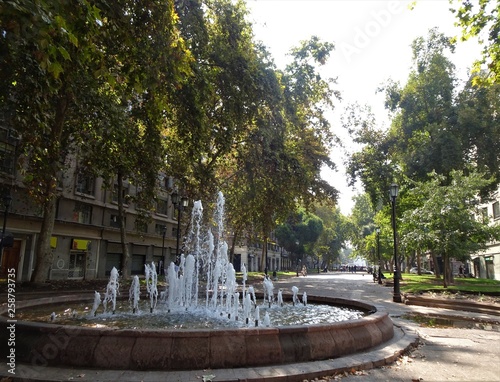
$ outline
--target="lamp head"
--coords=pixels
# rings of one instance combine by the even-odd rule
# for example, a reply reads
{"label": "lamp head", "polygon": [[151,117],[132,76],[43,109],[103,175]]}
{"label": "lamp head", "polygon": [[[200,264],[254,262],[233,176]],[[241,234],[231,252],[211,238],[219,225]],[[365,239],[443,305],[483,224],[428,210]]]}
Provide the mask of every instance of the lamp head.
{"label": "lamp head", "polygon": [[397,197],[398,196],[399,186],[397,184],[393,183],[390,187],[390,194],[393,199]]}
{"label": "lamp head", "polygon": [[181,200],[181,204],[183,208],[184,208],[188,207],[189,203],[189,201],[187,197],[182,197]]}
{"label": "lamp head", "polygon": [[179,195],[175,190],[171,195],[171,199],[173,204],[176,205],[179,203]]}

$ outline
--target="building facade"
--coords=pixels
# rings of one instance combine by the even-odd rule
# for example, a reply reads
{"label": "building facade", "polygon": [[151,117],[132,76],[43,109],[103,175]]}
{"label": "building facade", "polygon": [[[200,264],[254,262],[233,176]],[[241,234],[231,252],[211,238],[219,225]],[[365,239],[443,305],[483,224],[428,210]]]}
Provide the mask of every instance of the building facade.
{"label": "building facade", "polygon": [[[489,243],[485,252],[474,254],[471,258],[470,271],[475,277],[500,280],[500,241],[493,241]],[[482,215],[487,216],[492,224],[500,224],[500,187],[492,196],[492,201],[482,207]]]}
{"label": "building facade", "polygon": [[[263,244],[259,242],[253,242],[246,240],[240,240],[235,247],[233,259],[233,264],[237,272],[241,271],[241,265],[244,264],[248,272],[265,272],[262,268],[261,264],[266,264],[267,259],[267,269],[269,273],[276,271],[284,271],[293,269],[291,260],[288,252],[283,247],[279,246],[273,235],[271,237],[267,245],[267,249],[263,248]],[[262,260],[263,256],[265,258],[263,263]]]}
{"label": "building facade", "polygon": [[[100,178],[94,178],[79,172],[78,164],[74,162],[69,164],[68,171],[61,175],[59,185],[59,195],[53,232],[50,242],[53,253],[53,260],[47,279],[53,280],[64,279],[91,279],[107,277],[113,267],[121,269],[122,251],[118,216],[117,185],[107,184]],[[3,227],[2,236],[9,237],[14,240],[2,251],[0,274],[4,276],[8,269],[16,269],[16,281],[30,281],[35,265],[35,248],[40,236],[42,217],[41,207],[34,202],[15,174],[14,163],[14,150],[3,140],[3,146],[0,150],[0,202],[3,208],[2,221]],[[151,261],[169,263],[176,259],[178,216],[180,210],[172,202],[165,177],[158,177],[161,192],[157,197],[156,211],[148,224],[138,224],[139,207],[130,202],[126,207],[125,223],[128,249],[131,255],[130,274],[144,274],[144,263]],[[123,194],[134,195],[139,191],[125,182]],[[2,130],[4,138],[9,133]]]}
{"label": "building facade", "polygon": [[[75,161],[69,163],[66,171],[60,175],[56,215],[53,232],[50,241],[54,258],[47,276],[47,280],[107,278],[113,266],[120,270],[122,266],[122,248],[119,222],[117,184],[107,184],[103,179],[86,175]],[[10,131],[0,128],[0,172],[0,206],[2,226],[2,243],[6,245],[9,237],[11,242],[1,249],[0,277],[5,277],[9,269],[15,269],[17,282],[30,281],[36,262],[36,246],[40,238],[42,222],[42,209],[32,199],[15,172],[15,139],[10,139]],[[178,215],[183,213],[179,202],[173,203],[171,178],[158,176],[159,193],[156,198],[156,208],[148,224],[140,223],[140,207],[130,200],[141,191],[125,182],[123,196],[133,196],[125,206],[126,245],[131,256],[129,274],[144,274],[144,264],[154,261],[158,266],[161,262],[164,267],[176,260],[179,243],[178,226],[181,234],[183,228]],[[243,263],[249,271],[260,271],[262,252],[262,244],[242,241],[235,247],[234,262],[236,271],[240,271]],[[276,244],[275,238],[271,238],[267,248],[267,263],[269,272],[289,268],[288,254]],[[184,213],[189,215],[190,207]]]}

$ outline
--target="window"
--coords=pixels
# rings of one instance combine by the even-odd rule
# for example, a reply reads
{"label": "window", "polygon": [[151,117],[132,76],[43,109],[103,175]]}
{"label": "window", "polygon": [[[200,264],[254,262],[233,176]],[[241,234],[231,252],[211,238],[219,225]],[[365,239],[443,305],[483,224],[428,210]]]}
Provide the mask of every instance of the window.
{"label": "window", "polygon": [[110,218],[110,222],[109,226],[112,227],[116,228],[120,228],[119,220],[119,216],[117,215],[111,215]]}
{"label": "window", "polygon": [[6,173],[14,176],[15,169],[16,151],[16,147],[18,138],[16,138],[13,130],[2,128],[0,128],[0,172]]}
{"label": "window", "polygon": [[86,256],[85,252],[80,252],[76,253],[71,253],[70,256],[68,274],[68,278],[83,278],[84,276],[86,260]]}
{"label": "window", "polygon": [[142,201],[143,195],[142,191],[138,190],[134,199],[135,204],[135,208],[136,210],[143,209],[143,211],[146,207],[146,206],[143,200]]}
{"label": "window", "polygon": [[174,182],[172,177],[167,176],[164,174],[160,174],[158,177],[158,184],[159,188],[166,190],[171,190],[173,187]]}
{"label": "window", "polygon": [[[112,197],[112,201],[117,203],[118,201],[118,184],[114,184],[113,189]],[[128,192],[129,190],[128,185],[123,185],[122,192],[122,197],[124,201],[124,204],[127,204],[127,198]]]}
{"label": "window", "polygon": [[496,201],[498,202],[493,203],[493,217],[496,221],[496,219],[500,219],[500,202]]}
{"label": "window", "polygon": [[481,214],[482,222],[484,223],[488,221],[488,211],[487,207],[483,207],[485,208],[481,208]]}
{"label": "window", "polygon": [[132,256],[131,265],[131,275],[137,275],[144,274],[144,266],[146,258],[144,255],[137,255],[133,254]]}
{"label": "window", "polygon": [[168,204],[167,200],[159,199],[158,198],[156,213],[159,214],[167,216],[168,212]]}
{"label": "window", "polygon": [[136,231],[139,232],[143,233],[147,233],[148,226],[146,222],[141,220],[136,220],[135,224],[136,226]]}
{"label": "window", "polygon": [[156,223],[155,226],[155,233],[158,235],[164,235],[162,234],[166,233],[166,227],[165,225]]}
{"label": "window", "polygon": [[73,221],[80,223],[86,224],[90,224],[91,223],[92,211],[92,207],[89,205],[82,203],[76,202],[74,212]]}
{"label": "window", "polygon": [[95,178],[92,176],[80,171],[80,172],[77,173],[76,179],[75,192],[83,194],[88,195],[94,196],[94,190]]}

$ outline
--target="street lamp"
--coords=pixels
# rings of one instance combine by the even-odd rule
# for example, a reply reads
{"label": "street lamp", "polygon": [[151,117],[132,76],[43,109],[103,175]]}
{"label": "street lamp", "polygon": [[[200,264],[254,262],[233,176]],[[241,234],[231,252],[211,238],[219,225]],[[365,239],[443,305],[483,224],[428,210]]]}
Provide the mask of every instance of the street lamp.
{"label": "street lamp", "polygon": [[3,226],[2,233],[2,237],[0,243],[0,267],[2,266],[3,262],[3,248],[5,247],[6,225],[8,214],[9,208],[11,204],[12,200],[12,198],[9,194],[5,194],[3,197],[4,211]]}
{"label": "street lamp", "polygon": [[380,228],[378,227],[376,228],[377,240],[377,248],[378,266],[378,284],[382,284],[382,278],[381,263],[380,244]]}
{"label": "street lamp", "polygon": [[393,302],[402,302],[400,290],[400,286],[399,271],[397,251],[397,243],[396,222],[395,207],[399,189],[398,185],[393,183],[390,187],[390,193],[392,205],[392,219],[394,256],[394,287]]}
{"label": "street lamp", "polygon": [[188,200],[187,198],[183,196],[181,197],[178,193],[174,191],[171,195],[171,199],[174,206],[174,209],[178,209],[177,229],[176,248],[176,261],[179,260],[179,252],[180,232],[180,227],[181,217],[183,209],[187,207],[188,205]]}

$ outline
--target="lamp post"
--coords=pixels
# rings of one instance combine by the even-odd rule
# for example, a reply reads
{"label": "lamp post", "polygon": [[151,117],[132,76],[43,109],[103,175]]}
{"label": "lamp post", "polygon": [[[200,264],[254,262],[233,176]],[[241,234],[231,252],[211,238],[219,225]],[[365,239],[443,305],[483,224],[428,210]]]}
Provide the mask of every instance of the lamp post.
{"label": "lamp post", "polygon": [[268,274],[268,244],[266,239],[265,256],[265,267],[264,272],[267,277]]}
{"label": "lamp post", "polygon": [[3,251],[5,239],[6,231],[6,225],[8,214],[9,208],[11,204],[12,200],[12,198],[9,194],[5,194],[3,197],[4,211],[3,224],[2,233],[2,237],[0,243],[0,268],[2,267],[3,263]]}
{"label": "lamp post", "polygon": [[185,196],[181,197],[178,193],[174,191],[171,195],[171,199],[174,206],[174,209],[178,209],[177,226],[176,249],[176,261],[180,259],[179,253],[180,231],[180,225],[182,212],[184,208],[188,206],[188,200]]}
{"label": "lamp post", "polygon": [[162,249],[161,254],[162,262],[161,260],[162,266],[163,269],[161,269],[159,270],[161,275],[163,275],[166,262],[165,255],[165,240],[167,228],[166,225],[163,225],[162,228],[161,233],[162,231]]}
{"label": "lamp post", "polygon": [[393,302],[402,302],[400,290],[400,286],[399,269],[397,251],[397,243],[396,222],[396,218],[395,209],[396,199],[398,195],[399,188],[398,185],[393,183],[390,188],[390,193],[392,205],[392,220],[393,236],[394,258],[394,287]]}
{"label": "lamp post", "polygon": [[377,240],[377,248],[378,266],[378,284],[382,284],[382,278],[381,263],[380,244],[380,228],[378,227],[376,228]]}

